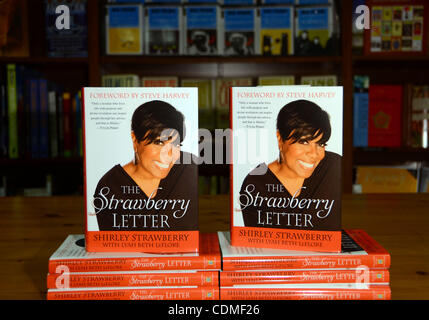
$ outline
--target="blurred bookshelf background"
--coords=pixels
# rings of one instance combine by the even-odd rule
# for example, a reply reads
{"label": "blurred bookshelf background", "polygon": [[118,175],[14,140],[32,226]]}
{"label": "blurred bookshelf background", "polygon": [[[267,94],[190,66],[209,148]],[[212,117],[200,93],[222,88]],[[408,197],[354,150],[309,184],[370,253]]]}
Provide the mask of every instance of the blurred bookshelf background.
{"label": "blurred bookshelf background", "polygon": [[[0,196],[45,196],[83,193],[82,103],[79,91],[83,86],[195,86],[199,88],[200,127],[213,131],[229,127],[229,87],[265,85],[339,85],[344,87],[343,187],[344,193],[405,192],[428,192],[429,166],[428,133],[429,92],[428,17],[429,5],[428,1],[346,0],[280,0],[168,1],[117,1],[0,0]],[[199,194],[229,194],[229,168],[227,164],[204,164],[200,166]],[[355,20],[363,18],[355,11],[359,5],[367,5],[371,19],[370,30],[358,30]],[[70,29],[65,28],[67,21],[58,19],[63,12],[56,13],[56,7],[67,4],[70,11]],[[213,141],[213,151],[218,142],[225,158],[227,148],[222,141]]]}

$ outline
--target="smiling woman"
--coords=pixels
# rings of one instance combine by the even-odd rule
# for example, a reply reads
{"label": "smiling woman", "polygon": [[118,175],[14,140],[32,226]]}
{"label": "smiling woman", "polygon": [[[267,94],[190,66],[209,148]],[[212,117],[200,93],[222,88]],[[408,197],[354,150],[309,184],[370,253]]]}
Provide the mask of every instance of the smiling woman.
{"label": "smiling woman", "polygon": [[[131,123],[131,135],[134,151],[134,159],[123,166],[117,164],[101,178],[94,193],[93,205],[96,209],[97,219],[100,230],[191,230],[195,229],[197,222],[194,215],[187,212],[196,212],[196,200],[197,194],[188,186],[193,184],[197,178],[196,164],[184,164],[183,160],[190,157],[180,150],[185,134],[184,115],[168,103],[161,101],[155,100],[144,103],[134,111]],[[128,207],[124,210],[124,205],[132,201],[135,203],[154,204],[162,203],[164,205],[145,205],[143,211],[141,207]],[[186,210],[180,204],[186,203]]]}
{"label": "smiling woman", "polygon": [[[316,225],[324,230],[339,230],[341,221],[338,217],[340,213],[340,176],[341,156],[335,153],[326,151],[327,142],[331,136],[331,127],[328,113],[320,108],[317,104],[306,100],[297,100],[285,105],[280,111],[277,117],[277,140],[279,151],[279,158],[268,164],[262,163],[247,175],[242,184],[239,199],[245,226],[277,228],[306,228],[311,229]],[[275,199],[287,199],[289,204],[297,203],[297,205],[274,206]],[[298,205],[302,203],[305,199],[306,205]],[[248,199],[257,199],[250,203]]]}

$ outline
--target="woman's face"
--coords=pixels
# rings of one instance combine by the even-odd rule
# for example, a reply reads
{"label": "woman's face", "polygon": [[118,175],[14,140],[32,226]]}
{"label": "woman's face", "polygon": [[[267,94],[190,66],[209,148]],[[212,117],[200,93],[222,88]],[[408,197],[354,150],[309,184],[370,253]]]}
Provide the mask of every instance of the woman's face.
{"label": "woman's face", "polygon": [[310,141],[311,137],[302,137],[293,144],[291,139],[283,141],[281,138],[279,133],[277,133],[279,148],[282,159],[281,165],[283,170],[287,173],[287,178],[301,178],[305,179],[310,177],[320,162],[325,156],[325,145],[319,142],[322,138],[322,135]]}
{"label": "woman's face", "polygon": [[175,162],[180,158],[180,145],[177,144],[178,139],[176,140],[177,135],[164,139],[158,138],[148,144],[146,140],[139,142],[136,140],[134,134],[132,134],[134,147],[135,151],[136,151],[137,165],[144,172],[146,178],[151,179],[155,178],[158,179],[162,179],[166,178]]}

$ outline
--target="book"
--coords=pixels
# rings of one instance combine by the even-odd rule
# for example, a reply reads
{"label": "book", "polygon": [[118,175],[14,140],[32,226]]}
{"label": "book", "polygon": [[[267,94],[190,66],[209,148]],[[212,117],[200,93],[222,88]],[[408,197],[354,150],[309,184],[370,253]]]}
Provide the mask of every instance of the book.
{"label": "book", "polygon": [[390,277],[389,270],[369,270],[366,268],[357,268],[355,269],[335,269],[329,270],[325,269],[293,270],[257,270],[249,271],[245,270],[233,271],[224,271],[220,272],[220,287],[226,287],[240,285],[269,284],[271,285],[282,284],[291,284],[340,283],[344,284],[363,283],[370,285],[389,285]]}
{"label": "book", "polygon": [[178,77],[174,76],[156,77],[148,77],[146,76],[141,78],[141,86],[144,87],[177,87],[178,85]]}
{"label": "book", "polygon": [[216,88],[215,89],[216,94],[215,98],[216,118],[216,124],[217,128],[225,129],[230,127],[230,112],[229,108],[230,96],[230,87],[248,86],[252,86],[252,78],[217,78],[215,84]]}
{"label": "book", "polygon": [[222,28],[220,7],[217,5],[186,5],[184,8],[184,30],[183,34],[185,38],[185,54],[190,55],[219,55],[223,54],[223,45],[224,45]]}
{"label": "book", "polygon": [[176,5],[153,5],[145,8],[146,12],[145,17],[145,53],[149,55],[175,55],[184,54],[182,37],[183,28],[182,21],[183,17],[181,7]]}
{"label": "book", "polygon": [[144,28],[143,15],[143,8],[141,4],[119,4],[115,5],[106,5],[105,27],[106,51],[106,55],[138,55],[143,54],[143,32]]}
{"label": "book", "polygon": [[258,38],[260,21],[255,7],[223,7],[223,11],[224,39],[225,43],[224,48],[224,54],[228,56],[241,56],[256,55],[260,53],[259,36]]}
{"label": "book", "polygon": [[115,252],[109,253],[87,252],[85,248],[85,240],[83,235],[69,235],[59,247],[52,255],[49,260],[48,272],[51,274],[67,272],[69,273],[86,272],[109,272],[118,271],[123,272],[133,271],[196,270],[207,270],[216,271],[221,269],[221,258],[218,237],[215,233],[208,234],[202,233],[199,239],[199,251],[196,253],[182,253],[160,254],[137,252]]}
{"label": "book", "polygon": [[63,92],[62,97],[62,113],[63,119],[62,117],[63,139],[63,156],[67,158],[72,157],[73,147],[73,126],[72,119],[73,115],[71,94],[68,92]]}
{"label": "book", "polygon": [[358,229],[342,230],[342,248],[340,253],[329,253],[302,251],[296,251],[232,246],[229,232],[218,232],[219,239],[222,255],[223,271],[248,270],[259,270],[322,269],[355,268],[365,266],[370,269],[388,269],[391,263],[390,254],[378,243],[363,230]]}
{"label": "book", "polygon": [[85,147],[84,169],[85,175],[86,249],[92,252],[141,251],[156,253],[179,252],[198,252],[198,169],[197,165],[198,145],[198,88],[144,88],[83,88]]}
{"label": "book", "polygon": [[232,139],[231,196],[231,241],[234,246],[334,252],[339,252],[341,244],[341,182],[343,87],[278,86],[267,86],[263,87],[231,87],[231,128],[235,134]]}
{"label": "book", "polygon": [[429,141],[429,128],[428,124],[429,120],[429,86],[413,86],[412,89],[411,114],[410,135],[409,139],[410,141],[410,146],[420,148],[428,148],[429,146],[428,139]]}
{"label": "book", "polygon": [[113,288],[87,288],[65,289],[50,289],[47,293],[47,300],[219,300],[219,288],[213,287],[177,287],[165,287],[161,288],[157,287],[139,287],[131,288],[127,287]]}
{"label": "book", "polygon": [[8,121],[8,126],[9,130],[8,133],[9,141],[8,140],[9,151],[8,149],[9,158],[18,158],[19,153],[18,148],[18,114],[17,79],[16,64],[9,64],[6,66],[7,70],[7,85]]}
{"label": "book", "polygon": [[49,122],[49,141],[50,155],[53,159],[59,156],[59,152],[58,143],[59,139],[58,128],[58,123],[57,104],[56,91],[53,91],[51,87],[48,93],[48,100]]}
{"label": "book", "polygon": [[46,22],[45,26],[46,30],[47,54],[48,57],[88,57],[88,38],[87,15],[87,0],[75,0],[67,2],[68,12],[70,21],[68,26],[59,26],[57,23],[60,15],[56,12],[58,7],[64,4],[64,1],[58,0],[45,0],[45,18]]}
{"label": "book", "polygon": [[220,288],[220,300],[391,300],[391,291],[390,287],[381,285],[360,287],[355,285],[336,285],[327,286],[325,285],[319,286],[313,285],[296,287],[296,285],[277,285],[273,286],[265,285],[246,285]]}
{"label": "book", "polygon": [[368,134],[368,147],[397,147],[401,146],[402,141],[402,127],[401,123],[403,99],[403,87],[400,85],[374,85],[370,84],[369,89]]}
{"label": "book", "polygon": [[260,30],[259,34],[260,38],[259,42],[260,44],[260,53],[265,56],[286,56],[294,54],[294,11],[293,6],[268,6],[259,8],[260,24]]}
{"label": "book", "polygon": [[317,5],[315,6],[310,6],[296,7],[295,36],[295,40],[294,49],[295,55],[302,56],[307,56],[312,55],[317,56],[335,53],[334,52],[335,42],[334,32],[335,30],[333,5]]}
{"label": "book", "polygon": [[47,274],[47,289],[53,289],[76,288],[119,287],[157,287],[180,286],[218,287],[219,283],[219,271],[167,270],[162,271],[147,271],[143,272],[133,271],[109,272],[99,272]]}
{"label": "book", "polygon": [[135,74],[111,74],[107,75],[103,75],[102,78],[102,86],[105,87],[138,87],[140,86],[140,82],[139,75]]}
{"label": "book", "polygon": [[428,7],[426,2],[417,0],[397,2],[398,1],[388,1],[372,0],[367,2],[371,16],[371,29],[364,31],[364,53],[368,55],[395,54],[411,53],[418,54],[425,54],[427,51],[427,25]]}
{"label": "book", "polygon": [[354,79],[353,107],[353,143],[354,147],[368,147],[368,119],[369,97],[368,91],[369,89],[369,76],[355,76]]}
{"label": "book", "polygon": [[[7,93],[7,87],[6,83],[1,82],[0,85],[0,141],[0,158],[6,158],[8,155],[8,103],[7,96],[6,91]],[[3,78],[0,79],[3,80]],[[1,70],[0,73],[1,75]]]}
{"label": "book", "polygon": [[214,79],[181,79],[181,87],[198,87],[199,124],[199,128],[204,128],[210,130],[215,129],[215,121],[214,96]]}
{"label": "book", "polygon": [[26,0],[4,0],[0,2],[0,56],[13,57],[29,57],[29,35],[28,14],[29,16],[28,8],[28,4]]}
{"label": "book", "polygon": [[50,143],[49,132],[49,116],[48,93],[48,83],[46,79],[38,79],[39,85],[38,84],[39,89],[39,121],[39,157],[44,158],[48,158],[50,155],[50,151],[49,147]]}
{"label": "book", "polygon": [[419,175],[420,167],[418,163],[410,163],[410,164],[398,166],[357,166],[356,177],[356,182],[360,187],[361,193],[414,193],[418,192]]}
{"label": "book", "polygon": [[262,76],[258,77],[258,84],[259,86],[278,85],[294,85],[295,83],[295,76],[291,75],[289,76]]}
{"label": "book", "polygon": [[32,158],[38,158],[40,155],[40,95],[39,80],[33,78],[29,80],[30,100],[29,108],[30,114],[30,131],[31,135],[30,142],[31,143],[30,152]]}
{"label": "book", "polygon": [[301,85],[322,86],[337,86],[337,76],[335,75],[323,75],[321,76],[302,76],[301,79],[300,83]]}

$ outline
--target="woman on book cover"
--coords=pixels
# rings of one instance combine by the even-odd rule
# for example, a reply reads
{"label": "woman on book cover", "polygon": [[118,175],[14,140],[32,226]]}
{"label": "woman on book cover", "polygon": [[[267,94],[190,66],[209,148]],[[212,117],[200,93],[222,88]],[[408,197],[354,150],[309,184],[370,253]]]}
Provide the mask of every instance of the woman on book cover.
{"label": "woman on book cover", "polygon": [[341,156],[335,153],[326,151],[325,148],[331,135],[331,129],[329,115],[316,104],[306,100],[298,100],[285,105],[280,111],[277,117],[277,137],[279,152],[279,158],[269,164],[262,163],[246,176],[241,187],[239,200],[245,226],[255,227],[327,230],[340,230],[341,226],[340,212],[341,208]]}
{"label": "woman on book cover", "polygon": [[139,106],[133,113],[131,127],[131,135],[134,151],[134,160],[123,166],[117,164],[104,175],[100,180],[95,191],[93,204],[95,208],[100,231],[109,230],[145,231],[188,230],[194,230],[198,229],[197,203],[198,191],[196,185],[198,172],[196,164],[192,162],[192,155],[180,150],[185,134],[184,115],[168,103],[161,101],[150,101]]}

